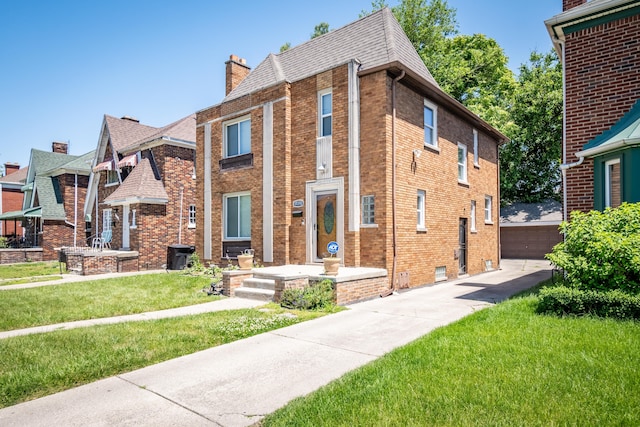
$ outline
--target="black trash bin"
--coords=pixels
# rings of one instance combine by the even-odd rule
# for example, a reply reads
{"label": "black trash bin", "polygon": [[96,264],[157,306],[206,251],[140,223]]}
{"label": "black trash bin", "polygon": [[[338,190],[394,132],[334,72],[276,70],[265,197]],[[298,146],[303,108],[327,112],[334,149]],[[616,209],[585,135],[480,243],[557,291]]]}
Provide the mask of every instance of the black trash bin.
{"label": "black trash bin", "polygon": [[167,257],[167,270],[181,270],[185,268],[189,263],[189,259],[191,254],[195,253],[195,247],[189,245],[176,244],[168,246]]}

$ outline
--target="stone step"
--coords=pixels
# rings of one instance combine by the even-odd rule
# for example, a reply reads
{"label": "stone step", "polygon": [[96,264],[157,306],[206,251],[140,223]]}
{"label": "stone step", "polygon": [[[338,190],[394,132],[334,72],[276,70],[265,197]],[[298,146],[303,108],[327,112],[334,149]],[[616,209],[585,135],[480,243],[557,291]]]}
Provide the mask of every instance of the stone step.
{"label": "stone step", "polygon": [[241,286],[241,287],[235,289],[234,293],[235,297],[242,298],[258,300],[263,301],[273,301],[275,295],[275,291],[273,290],[258,288],[253,288]]}
{"label": "stone step", "polygon": [[264,289],[273,291],[275,288],[275,281],[271,279],[263,279],[254,277],[252,278],[244,279],[241,287],[250,288]]}

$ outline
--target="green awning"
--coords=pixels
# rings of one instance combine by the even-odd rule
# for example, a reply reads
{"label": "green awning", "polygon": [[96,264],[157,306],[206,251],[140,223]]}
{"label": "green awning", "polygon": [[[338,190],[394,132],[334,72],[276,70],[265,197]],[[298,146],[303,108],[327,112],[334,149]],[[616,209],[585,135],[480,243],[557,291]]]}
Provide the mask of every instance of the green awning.
{"label": "green awning", "polygon": [[14,220],[32,217],[42,217],[42,207],[36,207],[34,208],[30,208],[25,210],[17,211],[13,211],[0,214],[0,220]]}

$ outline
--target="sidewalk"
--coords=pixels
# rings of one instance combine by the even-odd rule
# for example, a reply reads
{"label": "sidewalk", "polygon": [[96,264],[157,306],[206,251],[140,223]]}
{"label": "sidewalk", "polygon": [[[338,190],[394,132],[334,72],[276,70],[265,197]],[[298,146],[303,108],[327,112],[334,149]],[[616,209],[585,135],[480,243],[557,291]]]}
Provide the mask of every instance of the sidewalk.
{"label": "sidewalk", "polygon": [[0,426],[89,426],[137,425],[160,426],[250,426],[293,399],[311,392],[350,371],[374,360],[392,350],[408,343],[433,330],[500,301],[549,277],[551,268],[547,261],[503,260],[500,270],[409,291],[352,305],[349,310],[199,352],[32,401],[0,410]]}

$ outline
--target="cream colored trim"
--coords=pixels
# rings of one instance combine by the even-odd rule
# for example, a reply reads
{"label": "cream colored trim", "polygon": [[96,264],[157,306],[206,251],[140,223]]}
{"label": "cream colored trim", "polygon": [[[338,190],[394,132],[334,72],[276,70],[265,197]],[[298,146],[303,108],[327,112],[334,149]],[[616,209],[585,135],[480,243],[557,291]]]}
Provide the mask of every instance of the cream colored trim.
{"label": "cream colored trim", "polygon": [[358,231],[360,227],[361,204],[360,195],[360,105],[359,79],[357,75],[359,64],[354,60],[349,63],[348,84],[348,138],[349,170],[348,174],[349,184],[349,208],[348,231]]}
{"label": "cream colored trim", "polygon": [[[265,103],[259,105],[253,106],[245,109],[228,114],[196,125],[196,127],[201,127],[205,125],[228,120],[234,117],[237,117],[242,115],[247,114],[255,110],[260,108],[264,108]],[[285,96],[272,101],[267,101],[273,104],[282,101],[287,100],[290,98]]]}
{"label": "cream colored trim", "polygon": [[212,185],[211,146],[211,123],[206,123],[204,127],[204,154],[203,161],[204,159],[203,176],[204,192],[203,196],[204,200],[203,225],[203,258],[208,260],[212,259],[212,234],[211,230],[212,226]]}
{"label": "cream colored trim", "polygon": [[263,253],[262,257],[264,262],[273,262],[274,243],[273,238],[274,218],[273,207],[274,203],[273,190],[273,102],[266,102],[263,108]]}

